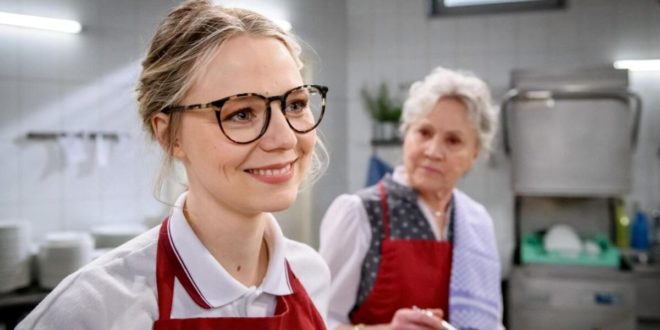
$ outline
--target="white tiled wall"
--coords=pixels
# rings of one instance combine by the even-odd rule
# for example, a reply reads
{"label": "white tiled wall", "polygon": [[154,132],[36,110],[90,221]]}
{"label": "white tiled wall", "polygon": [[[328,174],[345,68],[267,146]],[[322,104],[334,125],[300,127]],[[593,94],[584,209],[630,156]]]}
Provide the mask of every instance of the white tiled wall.
{"label": "white tiled wall", "polygon": [[645,210],[660,209],[660,94],[658,94],[660,81],[660,72],[639,72],[631,74],[632,80],[631,89],[639,93],[643,99],[643,109],[640,126],[640,133],[637,148],[633,162],[634,173],[633,182],[633,191],[629,197],[630,201],[636,201],[640,203],[640,207]]}
{"label": "white tiled wall", "polygon": [[[0,185],[0,206],[4,217],[17,218],[32,222],[37,237],[49,230],[85,228],[93,224],[141,220],[162,213],[165,207],[152,198],[153,177],[158,169],[159,156],[157,148],[147,141],[139,126],[133,91],[141,57],[158,21],[177,0],[108,1],[98,0],[0,0],[0,10],[38,14],[76,19],[84,24],[84,33],[72,36],[0,27]],[[660,6],[654,0],[573,0],[567,10],[509,14],[432,18],[427,17],[427,0],[348,0],[342,1],[278,0],[267,3],[282,11],[293,24],[294,30],[318,55],[312,57],[313,81],[330,86],[328,112],[321,129],[331,156],[330,169],[305,198],[311,205],[298,205],[304,215],[312,213],[304,233],[297,233],[315,246],[320,218],[335,195],[359,189],[365,182],[367,158],[371,154],[369,120],[361,108],[358,90],[367,84],[373,85],[385,80],[395,88],[420,78],[437,65],[470,69],[483,77],[490,85],[497,99],[507,90],[510,69],[536,66],[557,68],[604,64],[619,58],[660,57]],[[631,75],[632,87],[642,95],[645,105],[639,149],[636,155],[633,198],[640,200],[645,208],[660,207],[660,168],[657,152],[660,136],[660,101],[657,96],[658,74]],[[487,164],[484,160],[465,179],[461,187],[486,205],[495,219],[501,255],[508,261],[513,244],[509,160],[498,151]],[[59,147],[53,142],[28,142],[23,137],[28,130],[81,130],[117,131],[129,134],[131,148],[116,146],[108,168],[99,169],[91,163],[75,168],[68,167]],[[260,5],[265,2],[244,0],[242,4]],[[289,228],[294,231],[300,223],[293,223]]]}
{"label": "white tiled wall", "polygon": [[[158,148],[143,134],[137,111],[134,90],[140,68],[139,64],[157,24],[177,0],[0,0],[0,11],[5,11],[79,20],[83,25],[83,32],[74,36],[0,26],[0,187],[0,219],[13,218],[32,223],[34,237],[38,240],[49,230],[89,229],[93,225],[126,222],[143,222],[145,218],[163,215],[167,208],[153,198],[154,177],[159,169],[160,156]],[[314,244],[319,220],[331,198],[345,190],[346,134],[344,106],[345,102],[346,19],[344,2],[293,0],[274,1],[239,1],[236,5],[274,8],[293,23],[294,31],[318,53],[313,65],[315,82],[330,86],[328,114],[321,128],[329,133],[326,142],[332,154],[333,166],[312,191],[294,216],[306,215],[305,219],[283,220],[291,235]],[[87,144],[91,159],[76,166],[68,165],[60,147],[55,141],[26,141],[25,136],[28,131],[82,131],[116,131],[128,137],[125,144],[112,144],[109,166],[101,168],[94,163],[94,143]],[[215,1],[227,5],[228,1]]]}
{"label": "white tiled wall", "polygon": [[[161,17],[173,2],[164,0],[132,1],[103,1],[73,0],[44,1],[32,0],[4,1],[0,2],[0,11],[6,11],[79,20],[85,28],[81,34],[69,35],[0,26],[0,149],[2,169],[0,173],[0,206],[3,212],[1,217],[31,222],[33,236],[37,241],[49,230],[89,229],[92,225],[123,222],[141,222],[147,217],[161,215],[165,208],[151,197],[152,181],[160,157],[154,145],[148,143],[141,130],[133,91],[139,69],[139,60],[146,47],[146,42],[138,41],[140,36],[151,34],[156,17]],[[25,136],[28,131],[110,131],[120,133],[127,138],[123,145],[112,144],[109,165],[101,169],[95,162],[95,144],[90,141],[85,144],[89,159],[77,165],[68,163],[57,141],[26,140]],[[151,22],[149,28],[139,22]]]}
{"label": "white tiled wall", "polygon": [[[429,18],[427,14],[428,0],[347,0],[348,30],[348,127],[348,184],[349,190],[359,189],[365,182],[368,157],[372,152],[369,142],[368,119],[361,107],[359,89],[367,84],[374,86],[384,80],[392,86],[409,83],[421,78],[437,65],[470,70],[486,80],[498,102],[509,85],[509,75],[512,69],[535,67],[560,69],[607,64],[621,58],[660,58],[660,3],[652,0],[619,1],[613,0],[570,0],[566,10],[487,15],[440,17]],[[658,153],[660,141],[660,101],[657,96],[660,72],[643,75],[631,74],[632,89],[641,94],[645,104],[639,148],[635,156],[634,188],[631,197],[639,200],[645,209],[660,208],[660,164]],[[482,161],[459,185],[487,207],[495,221],[500,253],[506,265],[510,261],[513,245],[513,216],[509,161],[499,149],[489,162]]]}

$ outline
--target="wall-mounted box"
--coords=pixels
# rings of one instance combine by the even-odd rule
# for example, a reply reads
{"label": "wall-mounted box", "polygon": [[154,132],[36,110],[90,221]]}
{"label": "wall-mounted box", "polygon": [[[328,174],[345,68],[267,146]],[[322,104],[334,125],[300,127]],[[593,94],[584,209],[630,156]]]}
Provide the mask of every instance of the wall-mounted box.
{"label": "wall-mounted box", "polygon": [[519,70],[512,73],[512,88],[506,96],[502,106],[503,132],[505,148],[512,160],[512,183],[514,192],[519,195],[588,196],[619,196],[629,191],[631,183],[631,162],[638,132],[641,102],[637,96],[627,90],[628,80],[627,71],[608,68],[565,72]]}

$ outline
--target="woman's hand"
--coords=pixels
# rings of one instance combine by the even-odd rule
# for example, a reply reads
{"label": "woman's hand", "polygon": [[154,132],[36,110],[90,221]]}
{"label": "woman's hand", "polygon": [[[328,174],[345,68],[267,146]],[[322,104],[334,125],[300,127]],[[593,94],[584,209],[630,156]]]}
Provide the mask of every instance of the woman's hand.
{"label": "woman's hand", "polygon": [[443,311],[440,309],[421,309],[414,306],[413,308],[404,308],[397,310],[390,323],[389,324],[367,325],[360,324],[358,325],[342,325],[335,328],[335,330],[351,330],[355,329],[366,330],[444,330],[442,323]]}
{"label": "woman's hand", "polygon": [[390,324],[390,329],[395,330],[420,330],[435,329],[439,330],[443,329],[442,324],[443,311],[440,309],[433,309],[403,308],[398,310],[397,310]]}

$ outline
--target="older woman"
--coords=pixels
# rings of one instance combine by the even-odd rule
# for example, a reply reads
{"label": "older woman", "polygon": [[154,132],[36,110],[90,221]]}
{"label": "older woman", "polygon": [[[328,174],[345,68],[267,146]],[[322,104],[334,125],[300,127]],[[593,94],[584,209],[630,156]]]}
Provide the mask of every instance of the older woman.
{"label": "older woman", "polygon": [[423,80],[413,84],[403,110],[401,130],[404,135],[403,152],[403,165],[396,168],[392,176],[386,176],[377,184],[351,195],[340,195],[329,208],[322,222],[320,252],[330,266],[332,277],[329,322],[330,328],[366,329],[375,328],[442,329],[442,316],[459,329],[497,329],[501,323],[500,267],[492,221],[486,209],[454,186],[470,170],[481,151],[488,149],[496,129],[496,117],[487,86],[478,78],[468,73],[436,68]]}

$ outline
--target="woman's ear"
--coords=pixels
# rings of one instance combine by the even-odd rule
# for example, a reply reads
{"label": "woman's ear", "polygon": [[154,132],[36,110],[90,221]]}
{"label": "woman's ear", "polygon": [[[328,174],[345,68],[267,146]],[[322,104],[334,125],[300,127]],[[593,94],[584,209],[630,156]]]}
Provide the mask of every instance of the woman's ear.
{"label": "woman's ear", "polygon": [[[171,116],[163,113],[159,113],[151,118],[151,126],[156,138],[163,149],[172,156],[178,159],[183,158],[184,154],[179,141],[178,132],[172,132],[170,128],[170,122]],[[173,137],[169,135],[173,133]]]}
{"label": "woman's ear", "polygon": [[476,161],[480,154],[481,150],[481,146],[480,145],[476,145],[478,146],[476,147],[473,155],[473,160]]}

